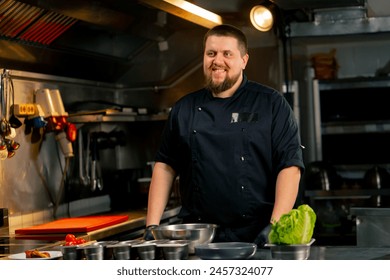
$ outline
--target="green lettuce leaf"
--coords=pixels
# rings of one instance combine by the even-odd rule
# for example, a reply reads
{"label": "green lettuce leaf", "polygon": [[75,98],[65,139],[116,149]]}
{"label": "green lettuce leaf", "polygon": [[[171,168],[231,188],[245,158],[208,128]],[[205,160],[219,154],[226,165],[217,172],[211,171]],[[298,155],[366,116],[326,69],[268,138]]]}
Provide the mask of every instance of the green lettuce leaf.
{"label": "green lettuce leaf", "polygon": [[268,237],[270,243],[275,244],[285,244],[289,245],[294,244],[305,244],[309,243],[313,235],[316,219],[316,215],[313,209],[307,204],[303,204],[296,209],[292,209],[289,213],[285,214],[280,217],[279,221],[272,225],[272,227]]}

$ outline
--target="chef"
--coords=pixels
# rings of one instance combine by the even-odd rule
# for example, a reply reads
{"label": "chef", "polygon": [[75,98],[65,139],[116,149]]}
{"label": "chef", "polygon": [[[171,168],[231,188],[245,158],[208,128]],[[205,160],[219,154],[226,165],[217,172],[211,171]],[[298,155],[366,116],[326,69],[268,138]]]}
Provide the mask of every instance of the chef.
{"label": "chef", "polygon": [[234,241],[264,243],[263,237],[267,235],[270,223],[277,222],[281,215],[290,211],[294,206],[297,197],[301,175],[304,169],[300,139],[297,124],[290,106],[284,97],[274,89],[247,79],[244,70],[249,60],[247,40],[242,31],[232,25],[219,25],[209,30],[204,37],[204,49],[203,68],[205,79],[204,87],[181,98],[172,108],[162,138],[161,145],[157,153],[150,188],[148,205],[146,239],[150,238],[150,229],[158,225],[168,201],[174,179],[179,175],[182,206],[179,216],[186,223],[211,223],[219,225],[214,242],[225,242]]}

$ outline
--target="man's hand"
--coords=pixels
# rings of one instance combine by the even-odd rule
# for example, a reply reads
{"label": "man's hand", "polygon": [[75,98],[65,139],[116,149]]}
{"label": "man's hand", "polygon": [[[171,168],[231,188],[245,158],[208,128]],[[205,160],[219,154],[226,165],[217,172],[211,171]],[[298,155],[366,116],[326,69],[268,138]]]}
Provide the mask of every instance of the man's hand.
{"label": "man's hand", "polygon": [[271,232],[272,224],[268,224],[265,228],[262,229],[255,239],[254,242],[259,248],[264,247],[264,245],[268,243],[268,237],[270,230]]}
{"label": "man's hand", "polygon": [[152,229],[156,228],[157,227],[159,226],[157,225],[151,225],[147,226],[144,232],[143,239],[147,241],[150,240],[154,240],[154,237],[152,233]]}

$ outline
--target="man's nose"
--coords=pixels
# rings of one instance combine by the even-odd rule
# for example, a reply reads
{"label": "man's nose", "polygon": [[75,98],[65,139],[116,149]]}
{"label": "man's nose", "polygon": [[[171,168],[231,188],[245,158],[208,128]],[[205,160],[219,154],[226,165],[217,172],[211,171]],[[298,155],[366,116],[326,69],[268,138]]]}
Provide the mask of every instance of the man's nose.
{"label": "man's nose", "polygon": [[214,58],[214,64],[219,65],[223,63],[224,59],[224,57],[222,53],[217,53]]}

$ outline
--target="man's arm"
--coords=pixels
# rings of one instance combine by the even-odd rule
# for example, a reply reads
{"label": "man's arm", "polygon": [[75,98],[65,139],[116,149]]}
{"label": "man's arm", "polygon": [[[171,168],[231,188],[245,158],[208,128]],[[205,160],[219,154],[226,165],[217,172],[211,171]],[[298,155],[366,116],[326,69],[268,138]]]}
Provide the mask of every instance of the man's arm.
{"label": "man's arm", "polygon": [[294,206],[298,194],[299,188],[299,184],[301,176],[301,171],[299,167],[295,166],[291,166],[280,171],[277,178],[276,185],[275,202],[273,210],[271,217],[271,223],[278,221],[280,217],[284,214],[289,212]]}
{"label": "man's arm", "polygon": [[148,206],[147,213],[146,226],[153,225],[159,225],[161,217],[163,213],[168,202],[171,191],[172,184],[176,176],[176,173],[173,168],[166,164],[161,162],[156,162],[154,166],[153,171],[151,182],[149,190]]}

